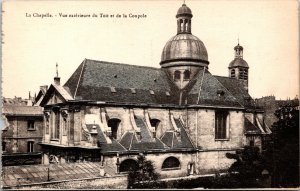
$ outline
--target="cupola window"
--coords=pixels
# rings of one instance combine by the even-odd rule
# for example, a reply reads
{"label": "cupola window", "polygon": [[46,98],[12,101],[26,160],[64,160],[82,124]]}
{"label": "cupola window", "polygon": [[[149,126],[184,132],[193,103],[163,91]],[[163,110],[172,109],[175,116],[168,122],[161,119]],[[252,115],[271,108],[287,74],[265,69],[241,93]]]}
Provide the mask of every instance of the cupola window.
{"label": "cupola window", "polygon": [[189,70],[185,70],[184,73],[184,80],[189,80],[190,78],[190,71]]}
{"label": "cupola window", "polygon": [[232,69],[231,72],[231,77],[233,78],[237,77],[235,75],[235,69]]}
{"label": "cupola window", "polygon": [[248,76],[247,69],[240,69],[239,78],[240,79],[242,79],[247,80]]}
{"label": "cupola window", "polygon": [[174,79],[175,81],[180,80],[181,72],[177,70],[174,72]]}

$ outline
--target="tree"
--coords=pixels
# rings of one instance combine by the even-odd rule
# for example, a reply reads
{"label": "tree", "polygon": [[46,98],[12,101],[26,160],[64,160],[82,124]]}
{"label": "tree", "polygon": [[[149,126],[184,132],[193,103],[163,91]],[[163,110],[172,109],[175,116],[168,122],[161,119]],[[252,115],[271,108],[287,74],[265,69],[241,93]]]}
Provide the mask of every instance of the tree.
{"label": "tree", "polygon": [[229,173],[229,177],[230,181],[235,183],[235,185],[231,185],[232,187],[245,188],[249,188],[260,187],[259,181],[262,175],[262,171],[264,170],[264,161],[262,156],[259,151],[258,147],[249,146],[245,146],[243,150],[236,151],[235,155],[231,153],[226,153],[226,157],[230,159],[234,159],[236,160],[231,166],[228,171]]}
{"label": "tree", "polygon": [[132,169],[129,171],[128,178],[128,188],[142,187],[153,188],[154,188],[156,184],[159,177],[159,174],[155,172],[154,166],[152,161],[148,160],[146,160],[145,156],[142,154],[141,153],[138,157],[138,169]]}
{"label": "tree", "polygon": [[[272,176],[273,182],[272,180],[273,187],[299,187],[299,109],[291,104],[286,104],[275,111],[275,115],[279,120],[273,124],[272,132],[272,137],[273,143],[267,148],[267,152],[265,154],[271,170]],[[299,107],[299,101],[298,104]]]}

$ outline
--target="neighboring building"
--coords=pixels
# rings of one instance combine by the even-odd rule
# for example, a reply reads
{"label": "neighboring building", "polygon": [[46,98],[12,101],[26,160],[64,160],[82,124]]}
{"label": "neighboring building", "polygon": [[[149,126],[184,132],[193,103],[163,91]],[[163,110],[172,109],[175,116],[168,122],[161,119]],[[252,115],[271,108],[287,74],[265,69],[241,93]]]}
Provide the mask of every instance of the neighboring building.
{"label": "neighboring building", "polygon": [[41,149],[38,143],[42,141],[43,131],[43,113],[41,107],[23,105],[17,103],[25,103],[23,102],[6,102],[4,98],[4,102],[2,110],[2,116],[5,122],[5,127],[2,131],[2,165],[5,166],[18,165],[37,164],[41,163]]}
{"label": "neighboring building", "polygon": [[276,100],[275,96],[266,96],[261,98],[255,99],[256,103],[259,107],[263,108],[264,112],[264,116],[265,122],[268,126],[272,128],[272,125],[278,120],[276,116],[274,114],[276,110],[283,106],[290,106],[296,108],[298,107],[298,111],[299,109],[299,100],[297,95],[294,99],[280,100]]}
{"label": "neighboring building", "polygon": [[263,119],[263,111],[255,105],[254,101],[248,93],[248,74],[249,66],[243,58],[243,47],[238,44],[235,48],[235,59],[228,65],[229,77],[214,76],[208,70],[209,61],[207,51],[202,41],[195,36],[191,34],[191,26],[192,12],[184,3],[177,13],[177,34],[168,41],[163,50],[160,64],[161,68],[144,67],[85,59],[67,81],[64,85],[60,85],[60,79],[57,75],[40,102],[44,110],[44,131],[42,144],[44,165],[54,161],[65,163],[89,161],[101,161],[104,166],[110,166],[118,173],[123,173],[137,166],[136,158],[139,153],[143,153],[148,159],[153,161],[156,171],[160,173],[162,177],[177,177],[192,174],[205,174],[219,172],[227,169],[232,164],[233,160],[226,158],[225,153],[234,152],[246,145],[253,145],[261,147],[261,137],[270,132]]}

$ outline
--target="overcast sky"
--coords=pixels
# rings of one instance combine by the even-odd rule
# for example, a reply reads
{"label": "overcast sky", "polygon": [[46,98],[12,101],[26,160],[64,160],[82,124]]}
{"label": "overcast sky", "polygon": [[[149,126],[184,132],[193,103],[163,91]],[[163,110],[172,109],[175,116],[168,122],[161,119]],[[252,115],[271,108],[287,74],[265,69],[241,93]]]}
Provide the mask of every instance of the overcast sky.
{"label": "overcast sky", "polygon": [[[39,92],[39,86],[51,84],[56,73],[55,69],[56,61],[59,66],[59,74],[63,85],[85,58],[113,62],[156,67],[160,67],[159,63],[162,50],[165,44],[172,36],[176,35],[176,12],[183,2],[179,1],[42,1],[31,1],[23,2],[5,1],[3,5],[3,29],[4,37],[2,65],[3,97],[10,97],[19,96],[27,99],[29,90],[32,95]],[[192,34],[201,39],[207,48],[209,61],[209,70],[213,75],[228,76],[228,66],[234,57],[234,47],[237,43],[238,37],[244,49],[244,58],[249,64],[249,93],[255,98],[271,95],[275,95],[278,99],[294,98],[299,92],[298,6],[298,0],[270,0],[250,1],[226,0],[204,1],[186,0],[187,6],[191,8],[193,14],[192,23]],[[82,18],[74,17],[63,18],[58,14],[95,14],[99,17]],[[113,18],[100,18],[100,13],[114,15]],[[147,15],[143,18],[130,18],[129,14],[138,15]],[[54,17],[33,17],[38,14],[50,14]],[[121,14],[122,18],[117,18],[117,14]],[[123,13],[129,16],[123,19]]]}

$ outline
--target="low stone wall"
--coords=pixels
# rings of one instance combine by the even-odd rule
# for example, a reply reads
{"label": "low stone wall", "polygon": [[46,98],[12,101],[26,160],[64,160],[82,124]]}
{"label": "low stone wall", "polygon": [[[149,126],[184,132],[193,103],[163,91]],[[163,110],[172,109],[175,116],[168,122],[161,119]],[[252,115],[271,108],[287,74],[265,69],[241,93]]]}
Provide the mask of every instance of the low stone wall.
{"label": "low stone wall", "polygon": [[126,189],[127,187],[127,175],[118,175],[120,176],[106,177],[93,178],[85,179],[68,180],[64,181],[46,182],[45,182],[27,185],[20,185],[16,187],[3,187],[3,189],[30,189],[34,190],[42,188],[51,189]]}

